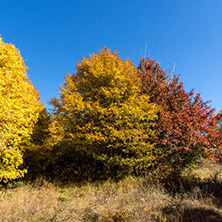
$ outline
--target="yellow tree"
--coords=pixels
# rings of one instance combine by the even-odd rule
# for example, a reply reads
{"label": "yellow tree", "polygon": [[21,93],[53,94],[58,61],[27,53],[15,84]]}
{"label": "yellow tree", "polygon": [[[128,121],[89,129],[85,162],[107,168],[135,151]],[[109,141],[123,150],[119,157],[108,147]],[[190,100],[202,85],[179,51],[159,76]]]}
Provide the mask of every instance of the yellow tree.
{"label": "yellow tree", "polygon": [[18,49],[16,49],[14,45],[5,43],[4,43],[0,37],[0,181],[6,182],[9,180],[18,178],[24,175],[25,170],[18,169],[23,162],[21,146],[29,141],[32,131],[34,123],[37,121],[40,105],[39,96],[37,90],[34,88],[27,75],[27,67],[26,67]]}
{"label": "yellow tree", "polygon": [[[157,117],[158,108],[154,103],[150,103],[147,95],[140,95],[140,82],[136,70],[131,61],[120,58],[117,52],[113,52],[108,48],[104,48],[96,54],[89,55],[89,58],[85,58],[77,63],[76,70],[76,74],[69,74],[65,76],[65,82],[61,88],[60,99],[53,98],[52,103],[55,108],[55,115],[63,130],[63,142],[69,147],[69,151],[64,159],[69,159],[70,162],[74,161],[76,153],[81,153],[86,159],[90,158],[105,165],[109,171],[119,171],[122,166],[126,168],[148,166],[152,162],[155,157],[155,145],[154,140],[156,133],[152,128],[154,121]],[[73,167],[73,162],[68,164]],[[62,149],[64,151],[64,143]],[[82,162],[81,167],[84,167]],[[73,156],[74,159],[69,158]]]}

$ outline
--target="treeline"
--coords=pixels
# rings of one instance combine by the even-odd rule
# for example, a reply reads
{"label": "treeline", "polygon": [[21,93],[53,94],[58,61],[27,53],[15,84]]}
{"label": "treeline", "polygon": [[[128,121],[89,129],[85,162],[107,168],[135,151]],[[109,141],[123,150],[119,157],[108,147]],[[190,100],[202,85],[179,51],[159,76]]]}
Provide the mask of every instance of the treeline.
{"label": "treeline", "polygon": [[148,58],[141,58],[139,66],[134,66],[129,59],[122,59],[117,52],[113,52],[107,47],[76,63],[76,73],[65,75],[65,80],[60,89],[60,98],[52,98],[51,103],[54,108],[49,114],[27,75],[27,68],[19,52],[14,45],[5,43],[0,38],[0,181],[5,183],[11,180],[23,177],[32,178],[41,175],[54,179],[69,180],[91,180],[111,178],[117,179],[129,174],[142,175],[149,173],[159,178],[168,180],[179,175],[182,170],[193,166],[200,161],[207,159],[219,160],[221,154],[222,140],[222,114],[218,113],[202,100],[200,94],[195,94],[193,89],[188,93],[177,75],[170,78],[158,63]]}

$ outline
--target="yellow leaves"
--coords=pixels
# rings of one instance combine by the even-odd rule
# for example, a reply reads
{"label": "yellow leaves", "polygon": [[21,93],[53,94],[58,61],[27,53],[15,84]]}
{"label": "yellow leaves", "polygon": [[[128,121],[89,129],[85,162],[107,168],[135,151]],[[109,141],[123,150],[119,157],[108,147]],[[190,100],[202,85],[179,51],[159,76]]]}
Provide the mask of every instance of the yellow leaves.
{"label": "yellow leaves", "polygon": [[149,96],[140,94],[140,82],[134,66],[128,59],[124,60],[118,56],[117,52],[111,52],[109,48],[104,48],[96,54],[89,55],[89,58],[83,58],[83,60],[78,62],[76,68],[77,74],[69,74],[65,76],[65,80],[60,93],[61,97],[59,100],[53,99],[52,103],[55,107],[55,115],[57,119],[64,131],[64,139],[70,142],[73,148],[73,152],[81,150],[87,155],[99,161],[105,161],[109,166],[121,165],[132,166],[151,163],[154,157],[153,151],[154,147],[154,139],[157,131],[150,129],[157,117],[158,107],[149,101]]}
{"label": "yellow leaves", "polygon": [[[83,60],[78,62],[76,67],[77,73],[77,77],[79,80],[78,84],[79,88],[78,89],[80,93],[84,93],[85,99],[88,99],[100,101],[103,105],[107,105],[115,100],[117,102],[139,91],[139,79],[137,75],[135,75],[135,68],[129,60],[127,59],[124,61],[120,58],[116,52],[111,52],[111,50],[107,48],[103,48],[99,53],[95,54],[89,55],[89,59],[84,57]],[[66,87],[69,88],[69,85],[65,83]]]}
{"label": "yellow leaves", "polygon": [[23,162],[22,155],[20,151],[12,148],[10,147],[4,147],[1,143],[0,145],[0,156],[1,160],[0,169],[0,181],[7,182],[10,180],[15,179],[19,177],[24,175],[25,172],[26,174],[26,170],[19,170],[18,168]]}
{"label": "yellow leaves", "polygon": [[4,166],[1,170],[0,175],[0,181],[3,180],[13,179],[24,174],[24,171],[19,170],[18,167],[22,162],[22,154],[19,148],[20,144],[28,141],[32,132],[33,124],[37,121],[40,104],[38,92],[33,86],[26,73],[27,69],[21,56],[19,50],[16,49],[14,45],[4,43],[0,38],[0,138],[1,148],[0,159]]}

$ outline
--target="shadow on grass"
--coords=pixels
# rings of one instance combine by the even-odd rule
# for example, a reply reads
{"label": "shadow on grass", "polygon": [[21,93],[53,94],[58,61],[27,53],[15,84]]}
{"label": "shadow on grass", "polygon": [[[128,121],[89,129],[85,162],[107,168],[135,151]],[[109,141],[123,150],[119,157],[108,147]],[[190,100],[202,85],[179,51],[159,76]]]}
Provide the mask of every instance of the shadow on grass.
{"label": "shadow on grass", "polygon": [[222,208],[222,181],[215,181],[211,180],[209,181],[205,181],[201,183],[200,184],[199,186],[203,193],[213,196],[213,202],[218,208]]}
{"label": "shadow on grass", "polygon": [[194,208],[176,209],[171,207],[167,207],[163,209],[163,213],[164,213],[166,217],[168,222],[222,222],[222,216],[218,213],[213,210],[209,209],[201,208]]}
{"label": "shadow on grass", "polygon": [[222,222],[222,218],[220,214],[210,209],[200,208],[196,208],[192,209],[185,209],[183,215],[182,214],[183,222],[189,222],[193,221],[198,222]]}
{"label": "shadow on grass", "polygon": [[222,208],[222,180],[218,178],[218,174],[216,174],[212,177],[207,179],[202,180],[199,178],[191,175],[187,176],[180,176],[178,177],[173,181],[167,183],[166,182],[164,186],[169,193],[173,196],[176,194],[185,194],[185,193],[190,195],[196,199],[198,199],[210,197],[215,205],[219,208]]}

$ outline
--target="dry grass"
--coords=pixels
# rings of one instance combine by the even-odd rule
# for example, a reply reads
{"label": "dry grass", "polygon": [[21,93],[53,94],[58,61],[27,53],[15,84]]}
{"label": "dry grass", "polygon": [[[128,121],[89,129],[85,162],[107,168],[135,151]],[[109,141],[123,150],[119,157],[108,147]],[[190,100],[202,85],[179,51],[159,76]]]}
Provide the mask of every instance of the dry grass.
{"label": "dry grass", "polygon": [[[12,187],[4,188],[0,189],[0,221],[19,221],[23,222],[30,221],[72,221],[76,222],[81,221],[107,221],[111,222],[122,221],[136,221],[140,222],[159,221],[186,222],[198,221],[217,222],[222,221],[222,183],[221,166],[203,167],[195,171],[196,177],[190,176],[185,180],[180,182],[176,189],[176,193],[173,189],[166,190],[163,185],[151,183],[145,178],[140,178],[128,177],[119,182],[108,181],[103,183],[91,183],[80,186],[74,185],[60,186],[41,180],[32,184],[15,183]],[[219,172],[216,177],[216,172]]]}

